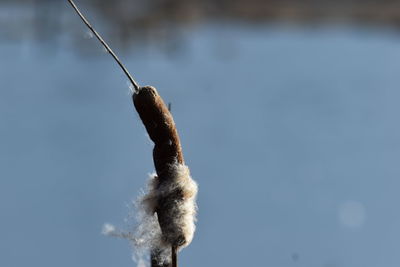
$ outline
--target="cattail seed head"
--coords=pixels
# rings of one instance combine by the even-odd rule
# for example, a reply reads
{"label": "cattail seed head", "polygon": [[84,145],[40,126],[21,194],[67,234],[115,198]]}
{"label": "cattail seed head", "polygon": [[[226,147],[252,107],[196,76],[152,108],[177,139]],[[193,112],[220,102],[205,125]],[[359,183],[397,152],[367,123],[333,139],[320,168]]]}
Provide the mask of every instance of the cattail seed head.
{"label": "cattail seed head", "polygon": [[153,158],[157,174],[153,176],[148,193],[143,199],[147,210],[157,215],[162,235],[162,240],[170,246],[181,248],[187,246],[192,240],[195,228],[194,222],[197,208],[195,203],[197,192],[197,185],[190,176],[189,168],[185,165],[179,137],[172,115],[154,87],[147,86],[142,88],[133,95],[133,101],[136,109],[151,139],[155,145],[153,151]]}

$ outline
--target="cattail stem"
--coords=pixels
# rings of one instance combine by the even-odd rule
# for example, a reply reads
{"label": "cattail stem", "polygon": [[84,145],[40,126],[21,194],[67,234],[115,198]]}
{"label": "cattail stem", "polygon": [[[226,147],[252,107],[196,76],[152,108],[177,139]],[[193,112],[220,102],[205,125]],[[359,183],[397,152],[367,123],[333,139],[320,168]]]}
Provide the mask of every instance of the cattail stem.
{"label": "cattail stem", "polygon": [[115,60],[126,75],[132,84],[136,93],[137,92],[141,89],[140,88],[139,84],[135,81],[129,72],[116,55],[108,45],[92,26],[89,22],[80,11],[73,1],[74,0],[68,0],[68,1],[84,23],[96,37],[104,47],[107,51],[114,59]]}
{"label": "cattail stem", "polygon": [[177,258],[177,248],[174,246],[172,246],[171,249],[171,267],[178,267]]}

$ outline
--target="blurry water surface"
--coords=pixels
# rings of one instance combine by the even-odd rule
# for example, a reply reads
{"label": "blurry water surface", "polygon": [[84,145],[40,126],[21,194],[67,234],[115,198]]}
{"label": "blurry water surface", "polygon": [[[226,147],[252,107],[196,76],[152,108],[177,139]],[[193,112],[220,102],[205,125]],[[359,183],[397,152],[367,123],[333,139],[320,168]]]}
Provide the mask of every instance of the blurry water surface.
{"label": "blurry water surface", "polygon": [[[193,243],[180,254],[181,266],[360,267],[396,267],[400,265],[399,160],[400,152],[399,101],[400,39],[395,31],[355,27],[290,27],[286,25],[221,23],[207,24],[181,30],[180,40],[170,49],[159,44],[132,47],[120,56],[140,83],[156,86],[166,102],[172,102],[172,111],[181,135],[186,160],[200,188],[198,226]],[[91,47],[91,52],[78,50],[67,34],[59,44],[26,40],[17,42],[3,40],[0,44],[0,76],[2,84],[0,93],[0,267],[40,266],[77,267],[134,266],[127,241],[105,237],[100,234],[103,223],[109,222],[123,227],[130,203],[145,186],[148,173],[152,172],[151,143],[133,108],[125,78],[115,64],[94,39],[86,39],[84,26],[76,23],[81,39]]]}

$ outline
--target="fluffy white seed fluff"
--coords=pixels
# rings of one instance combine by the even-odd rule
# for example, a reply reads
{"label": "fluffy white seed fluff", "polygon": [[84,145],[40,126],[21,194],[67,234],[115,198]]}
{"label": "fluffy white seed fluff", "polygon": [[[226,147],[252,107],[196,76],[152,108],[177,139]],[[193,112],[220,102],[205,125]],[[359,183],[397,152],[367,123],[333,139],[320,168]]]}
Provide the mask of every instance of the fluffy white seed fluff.
{"label": "fluffy white seed fluff", "polygon": [[[138,199],[135,203],[135,211],[132,211],[137,222],[135,227],[133,227],[134,231],[122,231],[110,224],[104,224],[102,233],[106,235],[125,239],[129,240],[133,248],[133,259],[137,262],[138,266],[143,266],[149,260],[143,261],[148,250],[158,249],[162,252],[159,256],[159,261],[164,263],[170,261],[171,245],[168,241],[174,239],[174,235],[184,235],[185,243],[180,246],[180,249],[190,244],[194,236],[197,207],[196,202],[197,190],[198,190],[196,182],[191,178],[189,169],[186,165],[176,164],[172,166],[172,176],[167,183],[160,184],[156,174],[150,174],[147,192]],[[172,209],[167,215],[170,222],[170,227],[168,227],[167,232],[162,232],[159,223],[156,211],[157,202],[175,191],[180,190],[183,194],[183,199],[177,199],[173,201]],[[127,222],[133,217],[131,213]]]}
{"label": "fluffy white seed fluff", "polygon": [[115,226],[111,224],[107,223],[103,225],[102,232],[103,235],[106,235],[113,236],[111,235],[115,234],[116,230]]}
{"label": "fluffy white seed fluff", "polygon": [[[180,164],[174,164],[171,169],[172,169],[171,178],[161,183],[156,175],[152,175],[150,178],[148,192],[142,199],[142,204],[146,212],[149,216],[153,216],[159,202],[168,199],[171,203],[168,210],[164,212],[164,216],[167,216],[168,223],[168,227],[164,227],[161,240],[167,243],[162,246],[170,246],[172,241],[177,239],[177,235],[180,235],[184,237],[184,243],[180,244],[180,249],[190,244],[193,238],[195,230],[195,224],[197,208],[196,201],[197,192],[198,188],[196,182],[191,178],[189,169],[186,165]],[[183,198],[174,199],[173,196],[176,191],[181,191]]]}

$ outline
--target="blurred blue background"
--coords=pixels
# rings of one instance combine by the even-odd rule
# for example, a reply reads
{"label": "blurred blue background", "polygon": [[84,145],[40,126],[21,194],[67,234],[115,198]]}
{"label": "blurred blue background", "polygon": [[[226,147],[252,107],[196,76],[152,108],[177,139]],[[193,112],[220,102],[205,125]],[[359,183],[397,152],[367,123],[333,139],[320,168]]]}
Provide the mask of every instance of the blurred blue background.
{"label": "blurred blue background", "polygon": [[[140,84],[156,86],[166,102],[172,102],[172,111],[181,136],[186,161],[199,185],[199,212],[194,242],[180,253],[180,266],[358,267],[400,267],[399,158],[400,154],[399,97],[400,46],[398,1],[324,1],[201,1],[76,1],[92,23],[114,49]],[[100,235],[103,223],[111,223],[124,228],[130,204],[145,186],[148,173],[152,172],[152,145],[133,107],[125,77],[112,59],[89,33],[66,1],[1,1],[0,9],[0,267],[40,266],[77,267],[135,266],[128,242]]]}

